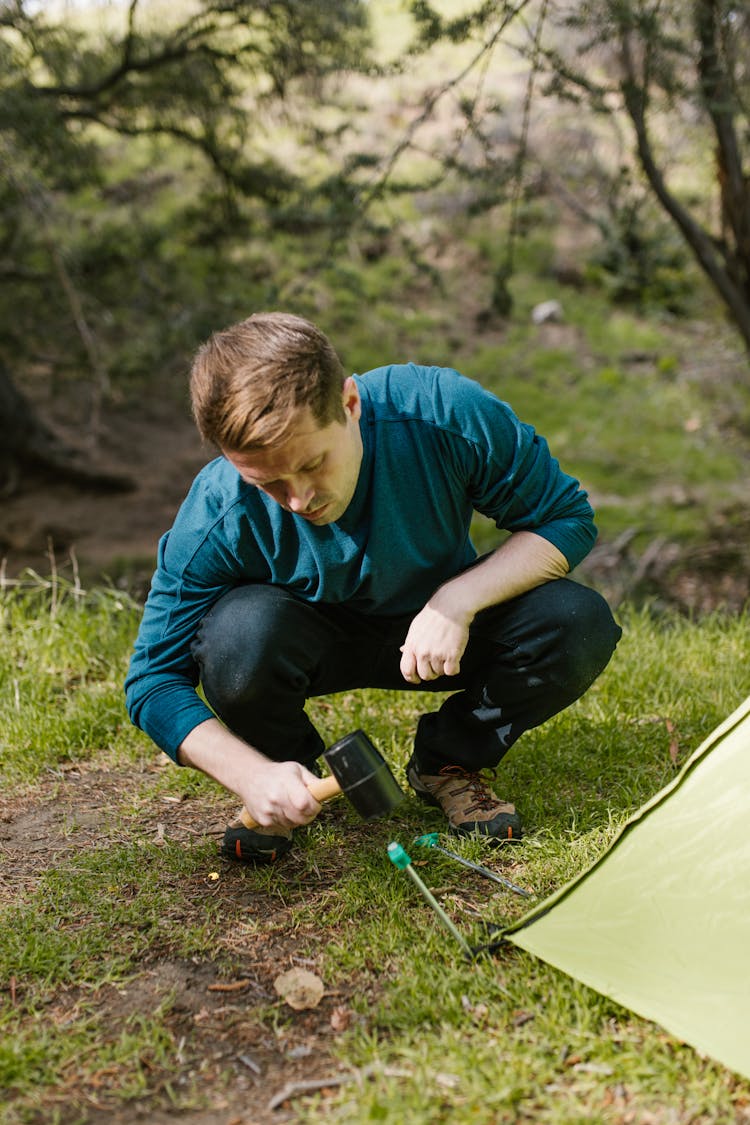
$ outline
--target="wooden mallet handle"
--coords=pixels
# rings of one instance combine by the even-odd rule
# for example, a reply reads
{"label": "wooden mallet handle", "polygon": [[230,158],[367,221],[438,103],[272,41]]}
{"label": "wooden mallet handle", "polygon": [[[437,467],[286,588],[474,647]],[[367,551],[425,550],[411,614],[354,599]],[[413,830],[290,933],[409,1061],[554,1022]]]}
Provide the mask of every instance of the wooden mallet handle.
{"label": "wooden mallet handle", "polygon": [[[334,776],[330,775],[311,782],[308,786],[310,793],[321,803],[328,801],[340,795],[342,791],[339,783]],[[243,823],[249,830],[259,827],[257,823],[250,815],[244,805],[239,815]]]}

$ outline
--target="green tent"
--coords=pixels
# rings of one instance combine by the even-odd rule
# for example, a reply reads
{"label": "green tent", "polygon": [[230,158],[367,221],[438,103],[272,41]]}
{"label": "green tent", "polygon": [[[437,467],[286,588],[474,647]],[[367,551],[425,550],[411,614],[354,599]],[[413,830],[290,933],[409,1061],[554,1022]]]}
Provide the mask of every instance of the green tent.
{"label": "green tent", "polygon": [[608,851],[588,870],[504,932],[506,938],[637,1013],[662,1025],[672,1034],[750,1079],[750,722],[750,698],[701,744],[675,780],[631,818]]}

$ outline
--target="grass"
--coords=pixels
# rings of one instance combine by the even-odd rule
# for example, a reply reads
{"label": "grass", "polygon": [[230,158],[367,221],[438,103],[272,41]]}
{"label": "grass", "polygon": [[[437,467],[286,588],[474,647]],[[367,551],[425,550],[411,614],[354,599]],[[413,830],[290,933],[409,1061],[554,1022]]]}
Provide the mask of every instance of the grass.
{"label": "grass", "polygon": [[77,586],[56,580],[42,581],[33,575],[13,593],[0,596],[0,625],[7,642],[0,652],[0,712],[3,718],[0,746],[5,784],[33,780],[62,763],[82,760],[105,745],[116,751],[121,736],[124,743],[131,739],[122,707],[122,682],[139,609],[126,595],[104,586],[85,596]]}
{"label": "grass", "polygon": [[[272,1121],[266,1100],[291,1079],[321,1079],[285,1103],[299,1121],[504,1122],[731,1122],[747,1120],[750,1084],[607,999],[515,948],[469,964],[413,886],[387,859],[386,844],[395,838],[409,850],[423,878],[468,941],[483,942],[487,923],[502,926],[524,913],[528,903],[442,855],[413,847],[414,836],[441,828],[436,812],[408,799],[387,822],[360,823],[342,801],[327,807],[282,867],[239,871],[219,859],[214,838],[233,806],[215,785],[193,773],[165,766],[123,716],[120,687],[139,608],[108,588],[89,591],[34,583],[2,594],[3,844],[9,857],[0,879],[0,1122],[81,1121],[105,1110],[113,1121],[164,1112],[214,1111],[217,1120]],[[631,813],[669,781],[701,739],[750,692],[750,633],[744,616],[716,615],[695,621],[626,608],[620,613],[625,635],[610,666],[582,701],[524,738],[502,765],[495,786],[520,801],[528,835],[512,853],[486,853],[477,841],[455,841],[456,849],[544,897],[597,859]],[[409,693],[360,691],[311,702],[311,712],[328,741],[361,725],[402,775],[421,701]],[[312,968],[326,984],[325,998],[314,1012],[294,1012],[274,995],[273,978],[295,964]]]}

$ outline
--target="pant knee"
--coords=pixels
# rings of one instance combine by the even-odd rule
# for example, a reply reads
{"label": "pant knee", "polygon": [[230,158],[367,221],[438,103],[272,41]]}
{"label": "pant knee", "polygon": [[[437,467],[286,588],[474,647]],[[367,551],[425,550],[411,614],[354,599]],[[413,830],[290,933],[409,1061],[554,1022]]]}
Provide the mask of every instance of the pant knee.
{"label": "pant knee", "polygon": [[622,634],[622,630],[615,620],[607,602],[597,591],[574,583],[567,583],[566,586],[574,592],[569,617],[572,629],[581,633],[587,644],[611,655]]}
{"label": "pant knee", "polygon": [[273,587],[239,587],[223,596],[202,620],[192,648],[193,656],[198,665],[202,687],[211,705],[221,714],[230,713],[235,708],[265,701],[274,693],[282,676],[292,680],[299,676],[288,657],[285,639],[294,631],[289,618],[294,616],[295,605],[290,603],[290,597]]}
{"label": "pant knee", "polygon": [[573,582],[567,581],[554,584],[560,587],[557,608],[557,627],[560,639],[560,650],[567,666],[567,674],[570,679],[577,680],[581,691],[589,686],[607,665],[622,634],[605,599],[596,591]]}
{"label": "pant knee", "polygon": [[508,660],[513,667],[524,672],[540,685],[544,683],[549,687],[565,685],[566,692],[576,695],[586,689],[606,666],[621,635],[621,630],[615,621],[605,599],[595,591],[570,580],[562,579],[537,587],[511,605],[506,616],[501,606],[497,639],[509,646]]}

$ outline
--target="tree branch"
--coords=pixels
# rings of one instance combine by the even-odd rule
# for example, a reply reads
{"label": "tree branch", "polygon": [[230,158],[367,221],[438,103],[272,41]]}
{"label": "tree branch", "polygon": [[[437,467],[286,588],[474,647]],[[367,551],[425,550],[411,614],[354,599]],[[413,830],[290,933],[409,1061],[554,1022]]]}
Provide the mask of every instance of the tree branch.
{"label": "tree branch", "polygon": [[13,150],[7,141],[0,140],[0,152],[3,156],[7,175],[14,188],[37,222],[43,242],[50,257],[54,273],[63,292],[75,327],[80,338],[94,377],[90,426],[92,439],[95,443],[99,436],[102,402],[110,387],[109,373],[98,341],[88,322],[80,294],[65,263],[64,257],[49,221],[47,196],[42,187],[27,168],[22,175],[17,173]]}
{"label": "tree branch", "polygon": [[719,259],[714,241],[710,236],[670,191],[655,158],[648,131],[646,116],[649,99],[647,89],[638,81],[629,32],[623,32],[620,42],[620,51],[624,72],[621,88],[625,107],[635,130],[638,157],[642,168],[657,198],[683,235],[704,271],[712,282],[730,311],[747,347],[750,352],[750,309],[741,291]]}
{"label": "tree branch", "polygon": [[731,229],[736,248],[735,263],[747,287],[750,271],[750,193],[743,170],[743,164],[735,126],[734,97],[721,61],[719,43],[719,27],[720,17],[715,0],[696,0],[694,7],[694,20],[699,46],[698,69],[704,105],[712,123],[717,140],[717,158],[724,217]]}
{"label": "tree branch", "polygon": [[362,208],[366,209],[373,200],[381,195],[400,157],[411,145],[414,137],[419,129],[431,116],[438,102],[465,79],[494,48],[504,31],[529,3],[531,0],[519,0],[516,6],[507,8],[499,25],[463,69],[426,97],[423,109],[409,125],[401,139],[392,150],[386,162],[385,167],[376,179],[370,182],[360,194],[359,201]]}

